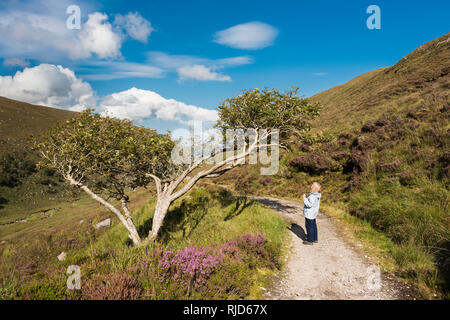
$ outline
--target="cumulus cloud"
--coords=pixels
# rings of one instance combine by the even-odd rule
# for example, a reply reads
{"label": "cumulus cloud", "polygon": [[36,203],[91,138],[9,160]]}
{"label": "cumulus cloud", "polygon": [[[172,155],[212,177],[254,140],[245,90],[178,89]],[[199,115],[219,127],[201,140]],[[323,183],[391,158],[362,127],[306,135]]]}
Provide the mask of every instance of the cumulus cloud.
{"label": "cumulus cloud", "polygon": [[93,53],[97,54],[99,58],[112,58],[120,56],[120,50],[122,43],[122,38],[118,34],[114,32],[111,24],[108,21],[108,15],[97,12],[89,15],[87,21],[83,26],[78,34],[78,38],[81,49],[74,52],[70,51],[71,56],[75,58],[88,58]]}
{"label": "cumulus cloud", "polygon": [[[121,56],[121,45],[128,38],[146,42],[149,35],[153,30],[149,22],[138,13],[130,13],[126,15],[117,15],[113,23],[109,22],[108,14],[97,12],[90,13],[86,22],[82,24],[80,30],[71,30],[66,27],[66,8],[71,3],[65,0],[58,1],[40,0],[31,0],[28,4],[18,3],[0,11],[0,56],[7,58],[22,58],[44,60],[62,61],[68,57],[73,60],[90,58],[94,54],[100,59],[109,58],[116,58]],[[82,6],[84,15],[90,8],[90,4],[82,2]]]}
{"label": "cumulus cloud", "polygon": [[30,68],[26,68],[22,71],[18,71],[14,76],[0,76],[0,95],[13,99],[30,103],[78,111],[95,106],[97,98],[90,85],[75,76],[74,72],[59,65],[46,64],[42,64],[38,66]]}
{"label": "cumulus cloud", "polygon": [[250,22],[248,23],[240,24],[221,31],[216,32],[214,35],[214,41],[217,43],[228,46],[233,48],[253,50],[261,49],[272,45],[278,34],[278,30],[272,26],[261,22]]}
{"label": "cumulus cloud", "polygon": [[152,27],[150,22],[144,18],[137,12],[133,13],[130,12],[126,15],[117,14],[114,21],[114,25],[124,30],[126,35],[127,35],[134,39],[144,43],[147,43],[149,35],[156,29],[152,28]]}
{"label": "cumulus cloud", "polygon": [[9,67],[13,67],[17,66],[22,67],[26,67],[30,65],[30,63],[29,62],[19,58],[9,58],[3,60],[3,65]]}
{"label": "cumulus cloud", "polygon": [[210,68],[203,65],[194,65],[190,66],[185,66],[177,69],[180,82],[189,79],[193,79],[201,81],[231,81],[231,77],[226,75],[221,74],[214,71]]}
{"label": "cumulus cloud", "polygon": [[107,114],[118,118],[139,121],[152,117],[163,120],[174,121],[184,124],[189,124],[195,121],[216,121],[218,117],[217,111],[186,104],[172,99],[166,99],[155,92],[147,90],[138,89],[133,87],[132,89],[109,95],[103,98],[100,104],[100,108],[103,115]]}
{"label": "cumulus cloud", "polygon": [[111,94],[99,99],[89,84],[76,76],[73,71],[60,65],[40,64],[40,65],[19,71],[13,76],[0,76],[0,96],[4,96],[12,99],[35,104],[76,111],[81,111],[87,108],[93,108],[105,115],[106,114],[122,119],[126,118],[135,121],[140,122],[146,119],[154,118],[162,120],[175,121],[181,124],[191,124],[195,121],[215,122],[218,118],[217,111],[186,104],[173,99],[167,99],[152,91],[139,89],[134,87],[128,90]]}

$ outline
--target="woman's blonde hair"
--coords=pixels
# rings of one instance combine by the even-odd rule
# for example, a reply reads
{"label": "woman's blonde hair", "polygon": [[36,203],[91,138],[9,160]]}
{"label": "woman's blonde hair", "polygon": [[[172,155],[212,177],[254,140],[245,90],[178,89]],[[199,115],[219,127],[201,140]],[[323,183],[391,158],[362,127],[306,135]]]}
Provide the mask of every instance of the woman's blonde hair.
{"label": "woman's blonde hair", "polygon": [[321,190],[321,186],[318,182],[314,182],[311,186],[311,192],[320,192]]}

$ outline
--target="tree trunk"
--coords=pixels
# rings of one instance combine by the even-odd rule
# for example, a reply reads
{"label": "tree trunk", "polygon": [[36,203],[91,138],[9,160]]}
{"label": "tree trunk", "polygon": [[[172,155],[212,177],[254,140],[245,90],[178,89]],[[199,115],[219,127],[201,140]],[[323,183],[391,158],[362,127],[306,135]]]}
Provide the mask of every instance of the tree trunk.
{"label": "tree trunk", "polygon": [[118,218],[126,228],[128,230],[130,239],[132,240],[134,244],[138,246],[142,243],[140,238],[133,223],[128,221],[127,220],[119,210],[102,198],[97,195],[93,192],[86,186],[85,187],[84,185],[79,187],[84,191],[92,198],[107,208],[117,216]]}
{"label": "tree trunk", "polygon": [[156,240],[156,239],[163,224],[164,220],[165,217],[168,211],[171,202],[169,198],[164,196],[160,196],[162,197],[158,197],[157,203],[155,209],[155,211],[152,222],[152,228],[149,232],[149,239],[152,240]]}
{"label": "tree trunk", "polygon": [[129,228],[127,228],[129,232],[129,237],[133,242],[136,246],[141,244],[141,240],[136,228],[132,220],[130,211],[129,211],[125,200],[123,198],[121,201],[123,210],[125,214],[126,220],[127,223]]}
{"label": "tree trunk", "polygon": [[155,180],[157,192],[157,202],[152,222],[152,230],[149,231],[148,237],[145,241],[145,243],[149,240],[156,240],[162,226],[170,205],[174,201],[188,192],[197,182],[199,180],[211,174],[225,165],[231,165],[222,172],[224,172],[236,165],[238,165],[257,147],[258,135],[256,135],[255,141],[246,149],[242,153],[229,157],[208,169],[198,173],[193,177],[180,189],[176,191],[177,187],[184,181],[188,174],[198,167],[199,165],[203,163],[203,160],[196,163],[185,171],[174,181],[169,184],[165,183],[164,188],[161,187],[161,179],[152,174],[147,174]]}

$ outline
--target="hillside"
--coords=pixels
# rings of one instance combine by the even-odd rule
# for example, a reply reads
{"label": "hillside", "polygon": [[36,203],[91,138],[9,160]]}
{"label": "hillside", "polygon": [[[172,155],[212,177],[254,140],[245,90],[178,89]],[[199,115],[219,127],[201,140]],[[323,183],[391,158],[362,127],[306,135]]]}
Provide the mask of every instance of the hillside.
{"label": "hillside", "polygon": [[7,223],[27,217],[38,209],[46,209],[66,197],[61,191],[60,182],[53,172],[46,170],[36,171],[35,165],[38,158],[37,154],[31,150],[30,138],[53,127],[60,121],[76,116],[76,112],[35,105],[0,97],[0,224]]}
{"label": "hillside", "polygon": [[11,146],[23,145],[24,141],[26,140],[26,136],[36,135],[40,132],[51,128],[58,122],[75,116],[77,113],[75,112],[52,108],[48,107],[33,105],[26,103],[9,99],[4,97],[0,97],[0,152],[7,150],[10,150]]}
{"label": "hillside", "polygon": [[391,109],[400,111],[419,103],[425,96],[437,94],[448,95],[450,88],[449,82],[450,62],[450,32],[439,38],[425,44],[403,58],[393,66],[372,71],[357,77],[342,85],[337,86],[311,97],[312,101],[321,103],[324,107],[320,117],[313,122],[313,127],[336,132],[353,128],[360,129],[365,122],[375,119],[386,111]]}

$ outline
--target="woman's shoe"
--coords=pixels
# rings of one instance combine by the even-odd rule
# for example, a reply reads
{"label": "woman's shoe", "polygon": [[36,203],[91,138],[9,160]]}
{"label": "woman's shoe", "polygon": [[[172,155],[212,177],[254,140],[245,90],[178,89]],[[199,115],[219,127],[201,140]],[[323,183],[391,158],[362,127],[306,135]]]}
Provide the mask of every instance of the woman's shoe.
{"label": "woman's shoe", "polygon": [[303,241],[303,244],[308,245],[313,245],[313,243],[308,241]]}

